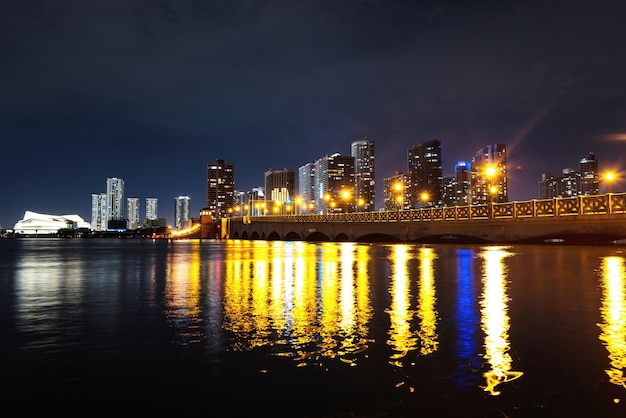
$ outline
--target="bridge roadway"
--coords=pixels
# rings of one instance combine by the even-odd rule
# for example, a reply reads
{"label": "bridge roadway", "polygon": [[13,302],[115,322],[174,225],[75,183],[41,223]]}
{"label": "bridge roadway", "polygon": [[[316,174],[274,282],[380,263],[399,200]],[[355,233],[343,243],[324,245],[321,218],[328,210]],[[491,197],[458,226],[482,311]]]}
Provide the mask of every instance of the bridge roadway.
{"label": "bridge roadway", "polygon": [[585,196],[476,205],[418,209],[413,210],[366,212],[318,215],[314,214],[300,214],[277,216],[243,216],[222,219],[220,227],[223,239],[333,241],[376,242],[453,243],[507,243],[608,244],[626,244],[626,193],[609,193],[604,195]]}

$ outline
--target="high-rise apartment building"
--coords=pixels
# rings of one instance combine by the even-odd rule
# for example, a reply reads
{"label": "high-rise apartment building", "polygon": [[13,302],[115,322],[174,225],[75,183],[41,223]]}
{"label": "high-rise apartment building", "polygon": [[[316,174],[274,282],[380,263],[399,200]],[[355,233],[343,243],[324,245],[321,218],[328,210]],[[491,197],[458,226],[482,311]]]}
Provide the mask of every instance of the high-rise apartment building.
{"label": "high-rise apartment building", "polygon": [[265,202],[265,195],[263,187],[256,187],[247,193],[247,198],[248,214],[252,216],[263,216],[268,214],[267,209]]}
{"label": "high-rise apartment building", "polygon": [[374,141],[366,138],[351,143],[351,155],[354,159],[354,166],[355,198],[358,211],[375,211],[375,152]]}
{"label": "high-rise apartment building", "polygon": [[149,197],[150,198],[146,198],[146,219],[149,220],[154,220],[158,218],[158,199]]}
{"label": "high-rise apartment building", "polygon": [[106,193],[93,193],[92,196],[92,202],[91,229],[94,231],[105,231],[107,228],[107,197]]}
{"label": "high-rise apartment building", "polygon": [[397,172],[394,176],[387,177],[383,179],[384,210],[387,211],[403,210],[410,209],[410,192],[409,183],[407,175],[401,172]]}
{"label": "high-rise apartment building", "polygon": [[106,197],[107,195],[106,210],[106,214],[107,222],[112,220],[119,221],[124,219],[124,182],[122,179],[113,177],[114,178],[107,178],[106,184],[107,188]]}
{"label": "high-rise apartment building", "polygon": [[300,213],[313,213],[315,206],[315,163],[310,162],[298,168],[298,194],[301,200],[302,207],[300,209]]}
{"label": "high-rise apartment building", "polygon": [[284,214],[295,213],[293,206],[295,202],[295,192],[296,188],[295,181],[295,171],[287,169],[274,170],[276,169],[270,169],[264,172],[265,180],[265,196],[267,208],[270,213]]}
{"label": "high-rise apartment building", "polygon": [[234,204],[234,193],[235,189],[234,180],[234,174],[235,166],[231,163],[226,163],[223,159],[219,159],[214,163],[207,163],[207,203],[206,207],[214,219],[218,219],[229,216],[229,209],[233,210]]}
{"label": "high-rise apartment building", "polygon": [[580,176],[581,180],[580,195],[587,196],[599,194],[598,164],[598,162],[594,154],[591,151],[588,155],[580,160]]}
{"label": "high-rise apartment building", "polygon": [[452,206],[465,206],[471,204],[471,164],[464,161],[459,161],[454,166],[454,176],[451,180],[449,189],[451,193],[447,202],[447,205]]}
{"label": "high-rise apartment building", "polygon": [[493,144],[484,147],[477,151],[471,161],[471,167],[472,181],[471,194],[472,204],[485,204],[491,202],[495,203],[508,201],[507,159],[506,150],[505,144]]}
{"label": "high-rise apartment building", "polygon": [[343,156],[336,152],[335,154],[321,158],[315,161],[314,177],[315,189],[314,193],[315,207],[315,211],[320,214],[327,213],[341,212],[345,213],[354,211],[355,206],[354,187],[354,157],[350,156]]}
{"label": "high-rise apartment building", "polygon": [[131,230],[136,230],[139,226],[139,198],[133,197],[127,199],[127,218],[128,216],[127,224],[127,228]]}
{"label": "high-rise apartment building", "polygon": [[563,176],[557,176],[553,173],[543,173],[541,179],[538,184],[539,199],[550,199],[558,197],[562,197],[562,182]]}
{"label": "high-rise apartment building", "polygon": [[190,213],[190,196],[179,196],[175,198],[174,216],[175,218],[174,224],[176,228],[184,228],[191,218]]}
{"label": "high-rise apartment building", "polygon": [[539,190],[539,199],[547,199],[559,197],[567,198],[567,197],[599,195],[599,185],[598,162],[594,154],[590,153],[579,161],[579,169],[569,168],[562,169],[562,175],[556,176],[550,173],[542,174],[542,179],[538,182]]}
{"label": "high-rise apartment building", "polygon": [[441,158],[441,145],[440,140],[431,140],[425,141],[415,146],[410,147],[407,154],[408,176],[411,198],[411,208],[417,208],[428,206],[439,206],[443,205],[443,178]]}

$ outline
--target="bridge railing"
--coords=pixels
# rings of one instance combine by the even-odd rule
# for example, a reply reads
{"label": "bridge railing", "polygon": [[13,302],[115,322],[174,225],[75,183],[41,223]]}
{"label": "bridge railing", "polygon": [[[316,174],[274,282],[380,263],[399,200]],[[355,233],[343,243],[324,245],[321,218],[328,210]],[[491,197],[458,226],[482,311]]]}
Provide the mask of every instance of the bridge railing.
{"label": "bridge railing", "polygon": [[599,215],[622,214],[626,213],[626,193],[609,193],[601,195],[583,196],[538,200],[518,201],[477,205],[426,208],[406,210],[367,212],[316,214],[302,214],[259,216],[245,216],[246,223],[253,222],[278,222],[282,221],[297,222],[341,222],[348,223],[352,222],[387,223],[411,222],[462,221],[488,219],[504,219],[562,217],[585,215]]}

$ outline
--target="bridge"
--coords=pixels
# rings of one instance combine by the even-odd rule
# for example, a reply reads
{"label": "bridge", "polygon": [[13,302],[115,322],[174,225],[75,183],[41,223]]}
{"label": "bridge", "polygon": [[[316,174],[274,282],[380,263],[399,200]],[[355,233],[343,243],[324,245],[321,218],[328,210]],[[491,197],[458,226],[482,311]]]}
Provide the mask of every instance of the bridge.
{"label": "bridge", "polygon": [[322,214],[303,214],[260,216],[243,216],[222,219],[220,235],[225,239],[331,241],[378,242],[453,243],[495,243],[510,244],[514,243],[601,244],[626,244],[626,193],[608,193],[600,195],[462,206],[438,207],[408,210]]}

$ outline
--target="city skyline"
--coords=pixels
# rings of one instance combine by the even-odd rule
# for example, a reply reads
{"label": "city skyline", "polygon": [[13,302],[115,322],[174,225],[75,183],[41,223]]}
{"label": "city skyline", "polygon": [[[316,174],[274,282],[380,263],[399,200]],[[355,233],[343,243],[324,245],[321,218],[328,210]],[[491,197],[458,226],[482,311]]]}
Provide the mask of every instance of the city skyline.
{"label": "city skyline", "polygon": [[[293,168],[334,152],[349,156],[350,144],[366,136],[376,142],[376,208],[381,208],[383,179],[406,169],[406,149],[433,138],[441,141],[443,175],[452,175],[454,166],[487,144],[506,143],[509,161],[509,201],[537,198],[541,174],[578,166],[579,160],[593,151],[602,170],[624,171],[626,130],[626,63],[622,40],[626,38],[626,30],[620,20],[626,7],[620,2],[483,2],[477,5],[444,0],[427,3],[360,1],[333,4],[315,0],[294,4],[277,1],[222,3],[163,2],[152,7],[136,1],[90,5],[67,2],[39,7],[32,3],[18,2],[5,6],[0,16],[5,65],[0,70],[3,94],[0,98],[1,178],[0,226],[10,229],[28,210],[40,213],[75,214],[90,220],[90,195],[100,192],[107,177],[124,178],[128,197],[159,198],[159,216],[173,222],[175,197],[190,196],[192,216],[206,205],[206,164],[221,159],[236,164],[235,188],[243,192],[263,185],[263,173],[270,169]],[[613,192],[624,190],[624,181],[614,184]]]}

